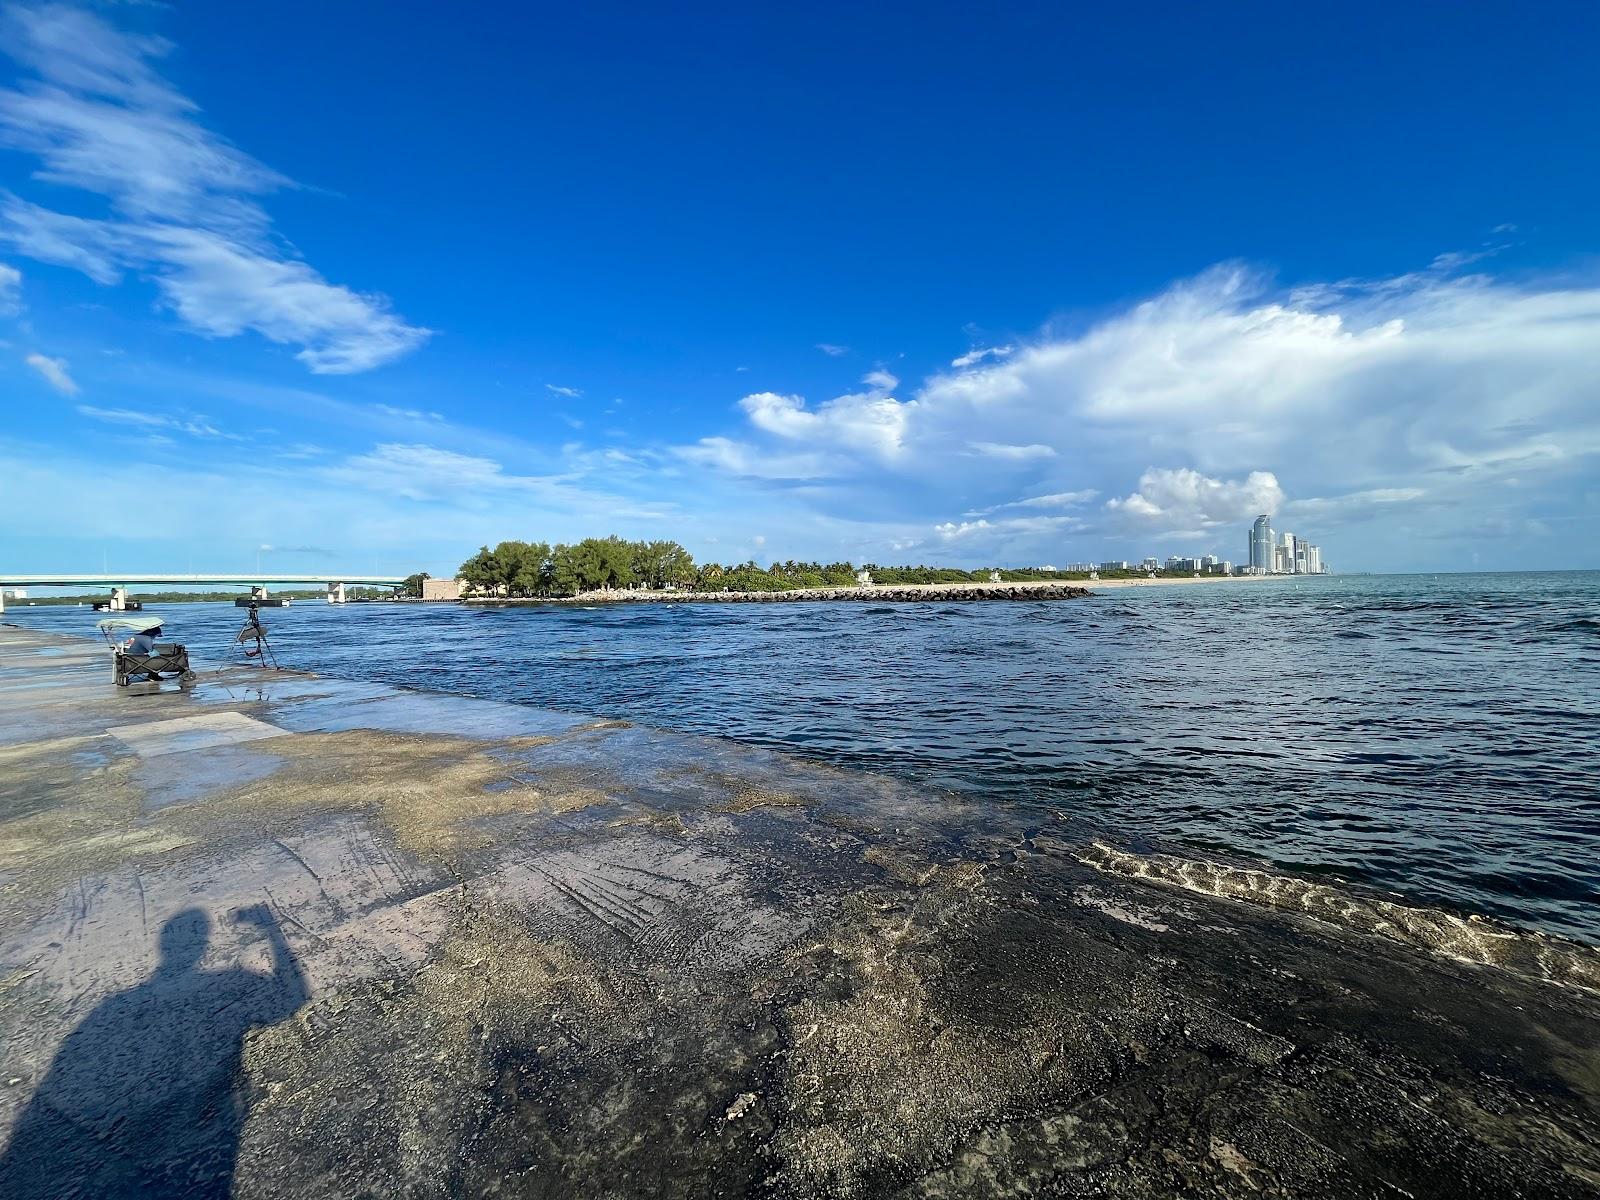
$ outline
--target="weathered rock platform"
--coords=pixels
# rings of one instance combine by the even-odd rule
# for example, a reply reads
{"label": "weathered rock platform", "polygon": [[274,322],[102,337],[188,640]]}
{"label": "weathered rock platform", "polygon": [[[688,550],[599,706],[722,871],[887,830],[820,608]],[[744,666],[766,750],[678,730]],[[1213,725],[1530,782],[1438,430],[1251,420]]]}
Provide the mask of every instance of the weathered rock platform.
{"label": "weathered rock platform", "polygon": [[103,647],[0,627],[0,1195],[762,1197],[1571,1197],[1600,1195],[1600,981],[1590,949],[1313,885],[1096,842],[1061,812],[991,807],[723,742],[481,701],[255,669],[201,667],[199,682],[115,689]]}

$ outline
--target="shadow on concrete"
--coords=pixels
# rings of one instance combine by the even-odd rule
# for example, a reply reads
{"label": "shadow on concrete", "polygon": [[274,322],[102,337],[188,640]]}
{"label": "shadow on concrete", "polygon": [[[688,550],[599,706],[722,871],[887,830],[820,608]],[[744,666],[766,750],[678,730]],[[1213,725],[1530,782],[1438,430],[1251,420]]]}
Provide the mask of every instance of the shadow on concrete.
{"label": "shadow on concrete", "polygon": [[274,966],[270,974],[242,969],[206,970],[199,967],[210,941],[211,919],[197,908],[177,913],[162,927],[160,963],[149,980],[103,1000],[65,1040],[44,1080],[22,1115],[0,1162],[0,1195],[10,1200],[71,1196],[130,1200],[135,1197],[227,1197],[230,1191],[240,1135],[248,1106],[238,1077],[244,1036],[252,1029],[286,1020],[308,999],[305,979],[268,907],[258,905],[235,913],[235,921],[260,926],[272,946]]}

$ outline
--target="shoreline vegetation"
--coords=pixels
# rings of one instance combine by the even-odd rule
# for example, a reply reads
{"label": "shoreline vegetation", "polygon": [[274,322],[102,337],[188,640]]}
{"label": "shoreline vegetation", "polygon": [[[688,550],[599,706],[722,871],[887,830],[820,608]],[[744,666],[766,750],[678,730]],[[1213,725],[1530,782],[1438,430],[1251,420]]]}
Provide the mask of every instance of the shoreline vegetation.
{"label": "shoreline vegetation", "polygon": [[[701,600],[713,601],[799,599],[1047,598],[1048,589],[1087,595],[1083,586],[1062,589],[1066,584],[1105,586],[1246,578],[1157,569],[1100,572],[1064,571],[1050,567],[965,569],[946,567],[784,561],[763,567],[751,560],[738,565],[696,564],[687,550],[673,541],[630,541],[615,536],[585,539],[573,545],[503,541],[492,549],[485,545],[456,572],[463,586],[463,599],[481,602],[532,601],[622,601]],[[860,581],[863,571],[871,583]]]}

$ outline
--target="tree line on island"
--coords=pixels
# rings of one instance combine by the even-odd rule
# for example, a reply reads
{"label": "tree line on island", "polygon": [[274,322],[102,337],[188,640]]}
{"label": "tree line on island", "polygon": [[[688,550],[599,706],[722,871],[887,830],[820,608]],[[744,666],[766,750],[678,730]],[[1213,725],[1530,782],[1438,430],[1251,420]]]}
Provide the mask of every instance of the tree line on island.
{"label": "tree line on island", "polygon": [[588,538],[570,545],[510,540],[484,547],[460,566],[457,576],[470,592],[521,598],[560,597],[601,590],[643,589],[706,592],[739,591],[762,592],[857,585],[859,570],[866,570],[874,584],[988,583],[995,572],[1005,582],[1084,579],[1087,575],[1044,568],[965,570],[951,567],[856,565],[849,562],[776,562],[764,567],[751,560],[738,565],[697,564],[686,549],[674,540],[629,541],[615,535],[603,538]]}

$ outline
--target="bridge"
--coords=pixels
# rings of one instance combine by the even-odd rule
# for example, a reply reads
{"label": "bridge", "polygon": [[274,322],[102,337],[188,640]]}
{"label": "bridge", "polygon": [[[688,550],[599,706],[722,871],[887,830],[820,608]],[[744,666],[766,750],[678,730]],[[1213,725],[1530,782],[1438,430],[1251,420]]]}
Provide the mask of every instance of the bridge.
{"label": "bridge", "polygon": [[235,574],[179,574],[103,573],[90,575],[55,574],[0,574],[0,612],[4,612],[4,590],[32,587],[65,587],[110,588],[111,610],[125,610],[130,585],[233,585],[249,588],[252,598],[265,599],[268,595],[268,585],[311,584],[326,585],[328,603],[345,603],[345,586],[396,586],[406,581],[404,576],[342,575],[319,575],[280,573],[247,575]]}

